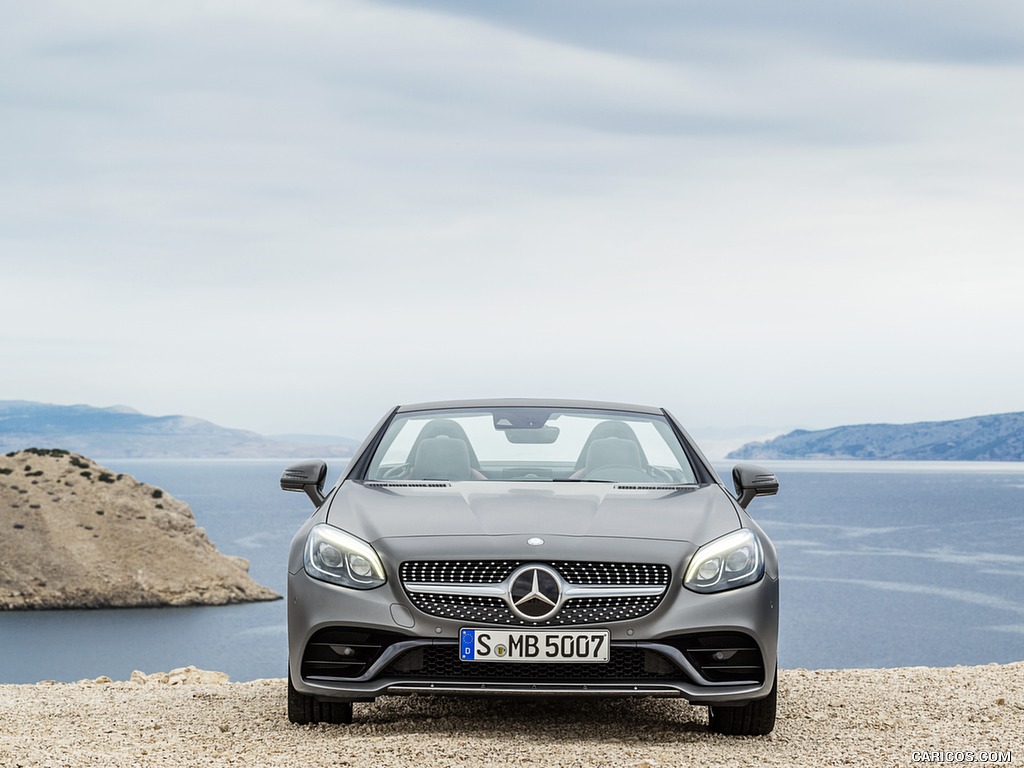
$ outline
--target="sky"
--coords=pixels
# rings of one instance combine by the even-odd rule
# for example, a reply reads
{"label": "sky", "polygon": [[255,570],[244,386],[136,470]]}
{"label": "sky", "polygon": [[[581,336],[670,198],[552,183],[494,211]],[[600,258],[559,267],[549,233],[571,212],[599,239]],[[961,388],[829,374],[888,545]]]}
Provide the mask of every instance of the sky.
{"label": "sky", "polygon": [[1024,410],[1024,300],[1024,3],[927,1],[571,0],[392,2],[351,0],[179,0],[175,3],[10,1],[0,9],[0,399],[131,407],[152,415],[185,414],[256,432],[363,436],[392,404],[471,397],[567,397],[664,405],[696,434],[758,433],[856,423],[903,423]]}

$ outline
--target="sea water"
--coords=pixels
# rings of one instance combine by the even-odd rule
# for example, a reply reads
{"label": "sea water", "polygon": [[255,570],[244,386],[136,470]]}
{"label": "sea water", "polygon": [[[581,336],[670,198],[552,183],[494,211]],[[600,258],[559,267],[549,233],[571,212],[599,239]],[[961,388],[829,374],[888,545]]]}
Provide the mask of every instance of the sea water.
{"label": "sea water", "polygon": [[[780,561],[780,664],[785,667],[827,668],[975,664],[1024,660],[1024,464],[921,462],[787,462],[762,462],[778,473],[782,489],[777,497],[755,499],[748,510],[775,541]],[[239,605],[177,608],[0,612],[0,682],[72,681],[104,675],[124,680],[136,669],[149,673],[188,665],[224,671],[237,681],[285,676],[287,663],[286,604],[280,601]],[[106,460],[104,465],[161,488],[190,505],[198,523],[223,553],[248,558],[255,580],[285,595],[288,544],[313,507],[304,495],[282,493],[277,482],[289,460]],[[343,460],[331,463],[331,483],[343,467]],[[715,465],[728,485],[730,465]]]}

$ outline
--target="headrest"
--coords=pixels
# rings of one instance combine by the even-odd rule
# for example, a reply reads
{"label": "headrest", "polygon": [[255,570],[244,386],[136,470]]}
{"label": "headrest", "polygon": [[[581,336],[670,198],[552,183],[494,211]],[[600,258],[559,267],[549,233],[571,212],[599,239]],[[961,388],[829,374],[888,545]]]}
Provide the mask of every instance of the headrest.
{"label": "headrest", "polygon": [[413,459],[412,479],[425,480],[467,480],[471,478],[470,462],[467,444],[462,440],[443,435],[421,441]]}
{"label": "headrest", "polygon": [[588,449],[586,461],[586,468],[590,470],[609,465],[622,465],[634,467],[641,467],[639,447],[635,441],[616,437],[608,437],[593,441]]}

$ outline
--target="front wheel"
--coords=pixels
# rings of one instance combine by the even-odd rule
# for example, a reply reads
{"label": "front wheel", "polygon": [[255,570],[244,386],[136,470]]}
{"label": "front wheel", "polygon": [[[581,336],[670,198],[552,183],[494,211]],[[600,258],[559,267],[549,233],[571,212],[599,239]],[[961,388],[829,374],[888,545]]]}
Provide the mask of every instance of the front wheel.
{"label": "front wheel", "polygon": [[353,707],[352,702],[338,701],[321,701],[313,697],[298,692],[294,687],[289,672],[288,683],[288,718],[291,723],[302,725],[321,723],[338,724],[351,724],[353,716]]}
{"label": "front wheel", "polygon": [[766,697],[740,706],[709,705],[709,726],[711,730],[725,735],[748,736],[766,735],[772,731],[775,725],[777,708],[777,671],[771,691]]}

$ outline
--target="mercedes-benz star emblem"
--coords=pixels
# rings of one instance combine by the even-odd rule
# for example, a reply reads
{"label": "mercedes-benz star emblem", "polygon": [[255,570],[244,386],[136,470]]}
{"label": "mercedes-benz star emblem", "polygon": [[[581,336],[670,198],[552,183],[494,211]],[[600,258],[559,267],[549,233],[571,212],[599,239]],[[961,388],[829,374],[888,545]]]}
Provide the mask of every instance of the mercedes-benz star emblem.
{"label": "mercedes-benz star emblem", "polygon": [[513,574],[509,588],[508,600],[511,610],[519,617],[527,621],[540,622],[552,616],[560,607],[562,592],[562,579],[553,569],[540,565],[530,565],[521,568]]}

